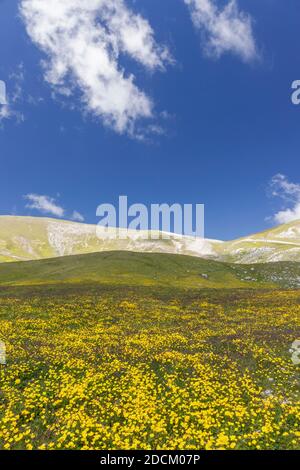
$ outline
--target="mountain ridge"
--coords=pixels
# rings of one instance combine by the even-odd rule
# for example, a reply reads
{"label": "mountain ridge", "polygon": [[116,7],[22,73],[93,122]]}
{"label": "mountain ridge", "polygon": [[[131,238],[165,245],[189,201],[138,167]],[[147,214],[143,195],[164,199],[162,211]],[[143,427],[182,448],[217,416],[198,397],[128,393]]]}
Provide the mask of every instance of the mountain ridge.
{"label": "mountain ridge", "polygon": [[[150,232],[128,230],[128,239],[113,239],[114,229],[109,229],[107,233],[99,226],[46,217],[18,216],[7,215],[9,216],[0,216],[0,262],[27,261],[100,252],[118,251],[177,254],[209,259],[225,262],[247,264],[287,261],[300,261],[300,224],[299,220],[231,241],[223,241],[207,239],[201,239],[173,234],[168,234],[170,239],[164,239],[165,232],[151,232],[159,239],[145,239]],[[122,232],[126,229],[117,229]]]}

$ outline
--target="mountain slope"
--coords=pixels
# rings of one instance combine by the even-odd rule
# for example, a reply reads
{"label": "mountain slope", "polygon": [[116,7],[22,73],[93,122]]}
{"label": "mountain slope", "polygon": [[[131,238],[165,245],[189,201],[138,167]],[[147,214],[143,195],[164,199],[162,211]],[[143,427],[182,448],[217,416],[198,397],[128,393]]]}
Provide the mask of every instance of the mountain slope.
{"label": "mountain slope", "polygon": [[215,247],[217,253],[217,258],[223,261],[238,263],[259,263],[285,261],[300,261],[300,220],[281,225],[266,231],[257,234],[232,241],[223,243],[220,247]]}
{"label": "mountain slope", "polygon": [[30,217],[0,216],[0,262],[15,261],[22,261],[105,251],[122,250],[127,251],[169,253],[183,254],[202,257],[215,255],[213,246],[219,242],[197,239],[190,237],[182,237],[172,234],[170,239],[162,239],[162,234],[158,232],[152,232],[158,239],[145,239],[149,232],[129,231],[129,238],[122,240],[113,238],[114,230],[110,229],[106,234],[103,228],[92,225],[47,218]]}
{"label": "mountain slope", "polygon": [[4,263],[0,264],[0,285],[29,285],[59,283],[97,283],[113,285],[156,286],[166,286],[188,288],[269,288],[275,287],[295,288],[300,286],[300,263],[277,263],[250,265],[237,265],[224,263],[188,256],[164,254],[116,252],[97,253],[26,262]]}
{"label": "mountain slope", "polygon": [[[103,228],[92,225],[47,218],[30,217],[0,216],[0,262],[22,261],[107,251],[125,251],[147,253],[165,253],[187,255],[233,263],[251,264],[284,261],[300,261],[300,220],[276,227],[261,233],[231,241],[223,242],[212,240],[195,239],[191,237],[181,237],[175,234],[170,234],[170,239],[164,239],[162,233],[154,232],[129,231],[126,239],[115,239],[113,228],[106,234]],[[149,237],[150,233],[157,238]]]}

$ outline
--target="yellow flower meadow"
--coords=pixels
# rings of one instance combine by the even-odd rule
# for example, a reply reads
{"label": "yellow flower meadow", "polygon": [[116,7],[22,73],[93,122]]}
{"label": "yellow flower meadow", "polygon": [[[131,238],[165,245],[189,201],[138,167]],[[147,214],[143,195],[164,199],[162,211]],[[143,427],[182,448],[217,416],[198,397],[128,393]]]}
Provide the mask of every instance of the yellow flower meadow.
{"label": "yellow flower meadow", "polygon": [[300,416],[299,397],[300,369],[292,363],[289,349],[292,342],[300,337],[300,291],[191,290],[97,286],[67,286],[4,288],[0,295],[0,340],[5,341],[7,352],[7,367],[0,366],[0,449],[264,449],[300,449]]}

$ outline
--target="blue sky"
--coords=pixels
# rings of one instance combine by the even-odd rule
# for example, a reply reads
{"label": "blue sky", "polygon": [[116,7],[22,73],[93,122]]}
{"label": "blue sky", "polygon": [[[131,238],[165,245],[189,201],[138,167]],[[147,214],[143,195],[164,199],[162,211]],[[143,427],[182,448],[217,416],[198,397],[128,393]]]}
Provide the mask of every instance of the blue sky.
{"label": "blue sky", "polygon": [[[43,0],[1,0],[0,5],[0,79],[6,82],[9,105],[0,112],[0,153],[1,163],[0,214],[43,215],[38,210],[27,208],[33,201],[23,196],[30,194],[47,196],[49,215],[52,206],[64,208],[64,212],[53,214],[71,219],[74,211],[80,213],[88,223],[97,223],[96,208],[100,203],[117,203],[118,195],[127,194],[130,203],[204,203],[206,207],[206,236],[211,238],[230,239],[268,228],[276,221],[286,221],[297,217],[300,199],[299,168],[300,107],[291,103],[291,83],[300,77],[299,25],[300,21],[300,5],[298,0],[241,0],[225,15],[226,1],[192,0],[190,6],[183,0],[110,1],[115,9],[103,13],[98,22],[105,21],[106,28],[99,33],[98,24],[94,24],[98,42],[91,48],[89,32],[85,31],[78,37],[55,35],[49,28],[49,12],[42,9]],[[94,75],[94,66],[107,71],[104,80],[107,92],[100,96],[99,89],[102,85]],[[222,20],[233,33],[228,39],[221,36],[218,29]],[[131,41],[132,28],[136,28],[145,42]],[[115,48],[111,61],[106,63],[102,53],[111,49],[113,43]],[[64,75],[62,71],[67,62],[70,70]],[[73,18],[83,13],[74,9]],[[267,191],[271,180],[273,191]],[[208,4],[211,8],[208,12],[203,10]],[[25,9],[20,15],[20,5]],[[230,28],[237,28],[235,35]]]}

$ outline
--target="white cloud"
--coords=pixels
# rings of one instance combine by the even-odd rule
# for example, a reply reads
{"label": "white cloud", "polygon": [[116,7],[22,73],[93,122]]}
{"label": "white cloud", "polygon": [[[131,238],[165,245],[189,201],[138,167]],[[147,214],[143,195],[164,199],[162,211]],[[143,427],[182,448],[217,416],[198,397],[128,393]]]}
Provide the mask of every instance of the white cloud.
{"label": "white cloud", "polygon": [[58,217],[64,217],[65,210],[56,203],[55,199],[45,195],[28,194],[23,197],[30,202],[26,206],[26,208],[33,209],[45,214],[51,214]]}
{"label": "white cloud", "polygon": [[300,220],[300,202],[298,202],[292,209],[288,209],[281,211],[278,212],[274,217],[275,221],[281,224],[287,223],[291,222],[295,220]]}
{"label": "white cloud", "polygon": [[0,124],[3,121],[12,117],[12,112],[9,105],[7,104],[3,105],[0,105]]}
{"label": "white cloud", "polygon": [[74,210],[71,218],[72,220],[80,222],[84,222],[85,219],[83,215],[77,211],[75,210]]}
{"label": "white cloud", "polygon": [[2,128],[2,125],[3,121],[13,119],[15,120],[17,124],[24,122],[25,118],[23,114],[19,111],[15,110],[8,100],[8,102],[4,105],[0,105],[0,128]]}
{"label": "white cloud", "polygon": [[288,223],[292,221],[300,219],[300,184],[290,182],[285,175],[277,174],[271,180],[269,188],[270,190],[270,195],[273,197],[278,197],[282,200],[284,205],[284,209],[276,213],[273,217],[274,221],[281,224],[284,223]]}
{"label": "white cloud", "polygon": [[24,66],[22,62],[17,66],[16,70],[9,75],[9,84],[14,83],[14,87],[12,91],[11,100],[12,103],[16,103],[21,101],[22,100],[23,90],[23,84],[25,79]]}
{"label": "white cloud", "polygon": [[86,110],[120,133],[134,134],[136,122],[141,118],[151,118],[153,114],[153,104],[151,99],[136,86],[134,75],[125,71],[120,64],[120,58],[124,53],[134,59],[150,70],[163,70],[170,57],[167,49],[157,44],[154,38],[154,33],[148,21],[128,8],[123,0],[21,0],[21,14],[31,39],[48,57],[44,62],[45,78],[57,91],[68,95],[79,89]]}
{"label": "white cloud", "polygon": [[204,48],[207,54],[212,56],[219,57],[224,53],[230,52],[239,56],[245,61],[251,61],[257,57],[257,50],[253,33],[251,17],[246,13],[239,10],[236,0],[230,0],[224,8],[218,8],[214,0],[184,0],[190,11],[193,23],[196,29],[201,32],[204,44]]}
{"label": "white cloud", "polygon": [[24,114],[15,107],[18,106],[18,108],[22,99],[22,86],[24,79],[23,65],[22,63],[17,66],[16,71],[9,75],[9,92],[8,92],[6,84],[0,80],[0,125],[4,120],[15,119],[19,123],[24,121]]}

